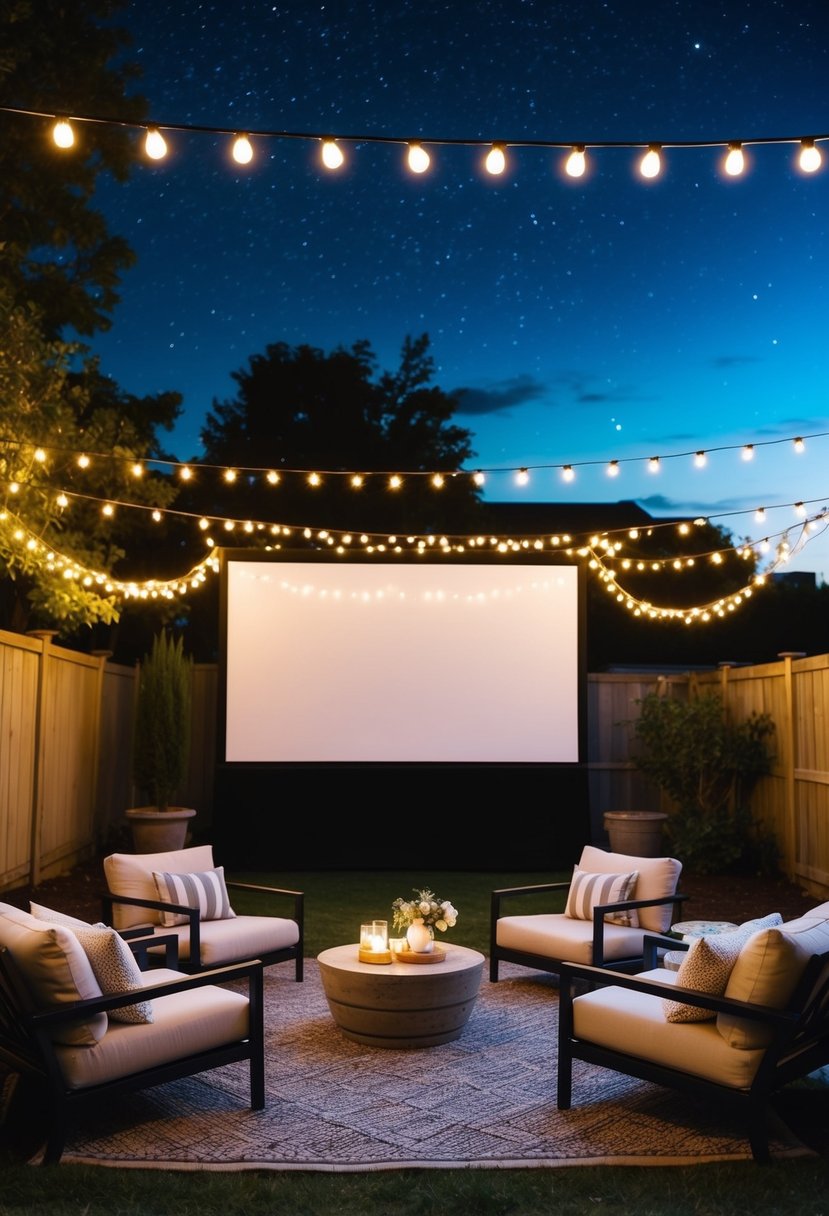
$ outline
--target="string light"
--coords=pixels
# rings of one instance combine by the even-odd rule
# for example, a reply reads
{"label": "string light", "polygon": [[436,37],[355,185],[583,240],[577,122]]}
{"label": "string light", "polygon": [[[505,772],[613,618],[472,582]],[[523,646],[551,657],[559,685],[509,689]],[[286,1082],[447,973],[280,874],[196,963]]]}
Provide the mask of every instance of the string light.
{"label": "string light", "polygon": [[[739,140],[718,138],[695,140],[595,140],[588,143],[578,140],[511,139],[494,143],[490,140],[464,137],[448,138],[430,135],[424,142],[436,146],[454,146],[489,147],[493,167],[487,166],[489,172],[503,172],[505,167],[505,150],[508,145],[514,147],[570,150],[564,167],[569,176],[580,176],[584,173],[583,162],[587,150],[640,149],[646,145],[647,150],[640,164],[640,171],[644,177],[657,177],[661,169],[661,155],[665,148],[697,149],[722,148],[731,153],[743,152],[747,146],[794,144],[798,146],[798,165],[802,172],[813,173],[822,166],[822,157],[818,144],[829,139],[829,132],[815,135],[756,136]],[[327,144],[387,144],[410,147],[411,139],[395,135],[379,135],[371,133],[341,133],[335,137],[330,132],[294,131],[282,129],[262,129],[247,132],[247,138],[312,141]],[[126,122],[95,114],[73,114],[71,122],[147,131],[147,138],[160,149],[154,158],[165,155],[167,146],[159,130],[238,136],[234,128],[165,122],[149,128],[143,124]],[[0,112],[32,118],[53,120],[53,139],[66,139],[59,146],[67,148],[73,146],[74,138],[69,116],[21,107],[0,106]],[[323,151],[323,162],[327,168],[338,168],[342,161],[329,165]]]}
{"label": "string light", "polygon": [[793,446],[796,453],[801,454],[805,449],[805,444],[803,438],[798,436],[793,441]]}
{"label": "string light", "polygon": [[575,478],[575,472],[572,465],[563,465],[562,472],[562,479],[566,482],[572,482]]}
{"label": "string light", "polygon": [[52,132],[53,140],[56,146],[62,149],[67,149],[73,147],[75,140],[74,131],[68,120],[61,118],[55,120]]}
{"label": "string light", "polygon": [[506,167],[505,146],[499,142],[492,145],[485,161],[485,166],[488,173],[494,176],[502,175]]}
{"label": "string light", "polygon": [[575,145],[572,149],[567,159],[565,166],[565,170],[568,176],[575,178],[580,178],[585,174],[586,166],[585,145]]}
{"label": "string light", "polygon": [[647,151],[640,162],[639,169],[641,176],[647,179],[652,179],[657,177],[661,170],[661,146],[656,144],[651,144]]}
{"label": "string light", "polygon": [[700,450],[695,453],[694,462],[695,467],[702,468],[706,466],[707,462],[707,457],[705,451]]}
{"label": "string light", "polygon": [[649,457],[647,464],[647,468],[650,473],[655,474],[660,471],[660,461],[659,457]]}
{"label": "string light", "polygon": [[822,156],[813,139],[804,139],[801,143],[801,148],[799,156],[799,166],[802,171],[808,173],[812,173],[818,170],[822,162]]}
{"label": "string light", "polygon": [[619,461],[614,459],[609,462],[606,470],[609,477],[615,478],[620,472]]}
{"label": "string light", "polygon": [[408,144],[407,164],[410,170],[417,175],[427,171],[431,162],[429,154],[419,141]]}
{"label": "string light", "polygon": [[743,173],[745,165],[745,159],[741,143],[731,143],[724,164],[725,172],[730,176],[739,176]]}
{"label": "string light", "polygon": [[327,137],[322,142],[321,157],[323,165],[330,170],[335,170],[341,167],[344,163],[344,155],[338,144],[333,138]]}
{"label": "string light", "polygon": [[748,462],[754,459],[754,445],[750,444],[747,444],[742,447],[741,454],[743,461]]}
{"label": "string light", "polygon": [[147,156],[154,160],[160,160],[166,156],[168,148],[165,140],[161,133],[157,127],[151,127],[147,129],[145,141],[145,151]]}
{"label": "string light", "polygon": [[250,140],[246,134],[241,133],[236,135],[232,149],[232,154],[234,161],[241,165],[249,164],[253,158],[253,149]]}

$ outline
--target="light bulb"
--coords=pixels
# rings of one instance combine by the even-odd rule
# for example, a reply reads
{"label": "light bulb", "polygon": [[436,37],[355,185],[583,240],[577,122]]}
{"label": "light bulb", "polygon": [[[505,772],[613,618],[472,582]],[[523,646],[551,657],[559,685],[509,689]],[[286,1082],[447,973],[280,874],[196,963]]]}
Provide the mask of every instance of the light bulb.
{"label": "light bulb", "polygon": [[334,170],[340,168],[344,162],[344,154],[334,139],[329,138],[324,140],[322,146],[321,157],[323,164],[327,169]]}
{"label": "light bulb", "polygon": [[147,128],[147,133],[145,141],[145,151],[148,157],[155,160],[163,159],[167,152],[167,145],[160,131],[156,127]]}
{"label": "light bulb", "polygon": [[74,133],[69,121],[66,119],[58,118],[55,122],[52,133],[54,144],[63,149],[71,148],[74,143]]}
{"label": "light bulb", "polygon": [[754,455],[754,447],[750,444],[746,444],[742,449],[741,455],[743,460],[747,462],[752,460]]}
{"label": "light bulb", "polygon": [[529,483],[529,471],[525,468],[520,468],[516,474],[516,485],[525,486]]}
{"label": "light bulb", "polygon": [[804,441],[802,437],[796,437],[793,441],[793,445],[795,452],[802,453],[805,449],[805,445]]}
{"label": "light bulb", "polygon": [[235,138],[232,150],[233,159],[240,164],[249,164],[253,157],[253,149],[247,134],[237,134]]}
{"label": "light bulb", "polygon": [[648,459],[648,471],[652,473],[658,473],[660,469],[660,461],[659,457],[652,457]]}
{"label": "light bulb", "polygon": [[486,158],[485,165],[487,171],[492,175],[500,175],[505,171],[506,163],[504,144],[493,144]]}
{"label": "light bulb", "polygon": [[642,176],[649,179],[657,177],[661,170],[660,145],[652,144],[641,160],[639,168]]}
{"label": "light bulb", "polygon": [[575,472],[571,465],[565,465],[562,469],[562,477],[564,481],[569,482],[573,481],[575,478]]}
{"label": "light bulb", "polygon": [[607,467],[607,475],[611,477],[616,477],[620,473],[618,461],[614,459],[610,461]]}
{"label": "light bulb", "polygon": [[408,145],[408,166],[411,171],[418,174],[425,172],[429,168],[430,162],[430,156],[420,143],[415,142]]}
{"label": "light bulb", "polygon": [[820,152],[813,139],[804,139],[801,143],[801,148],[799,158],[799,166],[802,171],[809,173],[815,172],[820,166],[822,162],[822,157]]}
{"label": "light bulb", "polygon": [[796,513],[800,518],[805,517],[806,513],[806,508],[804,502],[798,502],[794,504],[794,508]]}
{"label": "light bulb", "polygon": [[743,151],[741,143],[731,143],[724,163],[725,172],[731,176],[738,176],[742,174],[745,164]]}
{"label": "light bulb", "polygon": [[574,145],[565,165],[565,171],[570,177],[578,178],[584,175],[586,167],[585,149],[585,145]]}
{"label": "light bulb", "polygon": [[695,467],[700,468],[704,467],[707,462],[707,457],[704,451],[700,450],[695,453],[694,461]]}

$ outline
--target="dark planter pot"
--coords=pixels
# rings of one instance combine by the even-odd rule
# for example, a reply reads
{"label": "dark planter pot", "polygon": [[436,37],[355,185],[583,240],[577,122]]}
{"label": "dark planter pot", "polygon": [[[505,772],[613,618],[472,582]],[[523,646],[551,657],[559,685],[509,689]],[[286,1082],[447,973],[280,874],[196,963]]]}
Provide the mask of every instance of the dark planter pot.
{"label": "dark planter pot", "polygon": [[641,857],[657,857],[663,854],[663,826],[668,817],[666,813],[645,811],[615,811],[604,813],[604,826],[608,833],[611,851]]}
{"label": "dark planter pot", "polygon": [[131,828],[134,849],[136,853],[152,853],[176,850],[184,847],[189,829],[189,821],[197,812],[192,808],[174,807],[161,811],[154,807],[128,808],[126,815]]}

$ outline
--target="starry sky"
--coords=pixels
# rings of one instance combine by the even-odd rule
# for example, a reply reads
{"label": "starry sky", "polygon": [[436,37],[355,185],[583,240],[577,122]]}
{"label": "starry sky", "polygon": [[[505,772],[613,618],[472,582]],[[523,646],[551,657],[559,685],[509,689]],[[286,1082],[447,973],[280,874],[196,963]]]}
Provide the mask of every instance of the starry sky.
{"label": "starry sky", "polygon": [[[488,470],[485,496],[495,501],[637,501],[654,515],[705,515],[741,539],[771,539],[766,565],[785,531],[795,551],[787,567],[829,580],[829,529],[817,522],[807,544],[793,504],[803,502],[810,517],[829,507],[829,416],[826,331],[829,318],[829,140],[820,172],[805,176],[796,166],[799,138],[829,134],[829,6],[825,0],[577,0],[333,0],[211,0],[131,0],[117,22],[129,28],[153,122],[211,129],[166,132],[170,152],[162,162],[141,161],[128,184],[101,183],[94,202],[139,256],[125,277],[111,332],[92,341],[103,370],[131,394],[181,391],[186,412],[168,446],[183,461],[200,455],[199,431],[212,404],[235,396],[233,375],[274,341],[330,349],[366,339],[384,370],[395,370],[405,337],[428,333],[440,388],[461,394],[457,423],[473,431],[474,467]],[[341,143],[347,162],[336,174],[321,168],[319,139],[252,138],[254,160],[243,168],[230,159],[231,139],[214,128],[357,136]],[[593,143],[724,143],[745,140],[746,172],[737,179],[723,174],[724,147],[664,147],[662,174],[650,182],[638,176],[641,150]],[[520,146],[521,140],[587,144],[588,172],[578,181],[564,175],[566,149]],[[473,141],[505,141],[508,169],[495,179],[481,168],[486,149]],[[422,139],[433,161],[423,176],[407,170],[404,142]],[[563,464],[574,465],[575,481],[562,482]],[[693,467],[698,450],[709,453],[705,469]],[[519,467],[530,470],[528,485],[515,484]],[[619,460],[619,477],[607,477],[608,461]],[[795,142],[750,144],[788,136]]]}

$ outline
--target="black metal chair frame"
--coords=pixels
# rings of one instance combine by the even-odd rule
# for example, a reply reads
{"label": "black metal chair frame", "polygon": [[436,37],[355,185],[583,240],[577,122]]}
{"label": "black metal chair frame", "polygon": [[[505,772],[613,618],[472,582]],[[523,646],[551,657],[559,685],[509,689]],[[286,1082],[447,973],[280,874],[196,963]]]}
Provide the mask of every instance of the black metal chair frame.
{"label": "black metal chair frame", "polygon": [[[679,1091],[700,1096],[736,1109],[745,1120],[752,1156],[760,1165],[771,1161],[768,1122],[772,1098],[777,1091],[829,1063],[829,952],[811,956],[786,1008],[781,1010],[702,992],[651,979],[596,967],[564,963],[559,970],[559,1013],[557,1109],[571,1109],[573,1082],[573,1060],[581,1060]],[[679,998],[685,1003],[735,1015],[767,1026],[773,1035],[750,1087],[735,1089],[675,1068],[574,1037],[573,1000],[587,988],[610,985],[675,1000]],[[687,949],[689,944],[659,935],[648,935],[645,945],[645,970],[656,967],[658,954],[662,949]]]}
{"label": "black metal chair frame", "polygon": [[[490,982],[497,982],[500,962],[510,962],[554,974],[558,973],[564,960],[501,946],[496,941],[498,920],[503,914],[503,906],[510,899],[522,896],[540,895],[569,890],[571,884],[569,880],[493,890],[491,894],[490,925]],[[640,971],[643,966],[643,954],[604,961],[604,917],[611,912],[657,906],[673,905],[672,922],[678,921],[682,903],[689,897],[675,891],[672,895],[648,899],[632,899],[594,907],[592,922],[593,965],[602,968],[609,967],[621,971]]]}

